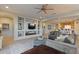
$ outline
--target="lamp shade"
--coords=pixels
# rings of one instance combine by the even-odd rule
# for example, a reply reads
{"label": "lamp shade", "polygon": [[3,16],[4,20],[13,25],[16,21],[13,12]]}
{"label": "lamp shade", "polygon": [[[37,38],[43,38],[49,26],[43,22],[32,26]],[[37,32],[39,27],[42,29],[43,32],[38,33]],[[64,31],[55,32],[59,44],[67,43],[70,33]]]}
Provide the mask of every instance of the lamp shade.
{"label": "lamp shade", "polygon": [[65,29],[71,29],[71,26],[69,25],[65,25]]}

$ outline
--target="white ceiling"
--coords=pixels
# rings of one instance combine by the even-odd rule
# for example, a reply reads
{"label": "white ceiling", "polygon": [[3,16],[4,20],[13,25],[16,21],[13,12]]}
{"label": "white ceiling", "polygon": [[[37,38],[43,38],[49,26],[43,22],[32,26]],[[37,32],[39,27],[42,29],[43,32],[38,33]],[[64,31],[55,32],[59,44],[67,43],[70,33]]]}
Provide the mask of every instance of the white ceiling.
{"label": "white ceiling", "polygon": [[[52,15],[52,16],[56,14],[52,14],[55,13],[57,14],[55,15],[66,13],[73,11],[71,12],[78,10],[79,10],[79,4],[68,4],[70,5],[66,4],[50,4],[49,3],[48,8],[53,8],[55,10],[51,11],[47,11],[48,13],[48,15],[46,15],[43,13],[36,13],[40,10],[34,9],[37,8],[41,8],[42,6],[42,4],[10,4],[6,5],[2,4],[0,6],[0,10],[2,11],[14,13],[20,15],[27,17],[37,17],[35,18],[40,17],[42,17]],[[10,7],[7,9],[4,7],[6,6]]]}

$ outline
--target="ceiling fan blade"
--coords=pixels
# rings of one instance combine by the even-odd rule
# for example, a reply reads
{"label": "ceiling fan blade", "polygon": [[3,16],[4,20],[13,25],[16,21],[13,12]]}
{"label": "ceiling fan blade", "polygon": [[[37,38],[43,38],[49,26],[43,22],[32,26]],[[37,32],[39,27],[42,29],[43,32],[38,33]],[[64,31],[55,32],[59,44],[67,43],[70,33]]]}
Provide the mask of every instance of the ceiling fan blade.
{"label": "ceiling fan blade", "polygon": [[44,9],[47,10],[55,10],[53,9]]}
{"label": "ceiling fan blade", "polygon": [[44,13],[47,14],[46,10],[43,10]]}
{"label": "ceiling fan blade", "polygon": [[47,8],[48,4],[45,4],[41,7],[43,8]]}

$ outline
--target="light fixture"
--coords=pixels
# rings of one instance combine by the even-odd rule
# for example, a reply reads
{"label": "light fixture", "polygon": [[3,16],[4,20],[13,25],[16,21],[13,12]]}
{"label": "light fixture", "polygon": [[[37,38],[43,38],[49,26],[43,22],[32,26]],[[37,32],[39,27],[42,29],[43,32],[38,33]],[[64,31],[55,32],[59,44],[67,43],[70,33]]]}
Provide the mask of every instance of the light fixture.
{"label": "light fixture", "polygon": [[36,24],[33,24],[35,23],[31,24],[33,26]]}
{"label": "light fixture", "polygon": [[0,29],[2,29],[2,24],[0,24]]}
{"label": "light fixture", "polygon": [[10,8],[7,6],[5,6],[5,8]]}
{"label": "light fixture", "polygon": [[43,23],[43,26],[45,26],[45,23]]}
{"label": "light fixture", "polygon": [[65,25],[65,27],[63,28],[67,29],[71,29],[71,25]]}
{"label": "light fixture", "polygon": [[0,24],[0,36],[2,36],[2,24]]}

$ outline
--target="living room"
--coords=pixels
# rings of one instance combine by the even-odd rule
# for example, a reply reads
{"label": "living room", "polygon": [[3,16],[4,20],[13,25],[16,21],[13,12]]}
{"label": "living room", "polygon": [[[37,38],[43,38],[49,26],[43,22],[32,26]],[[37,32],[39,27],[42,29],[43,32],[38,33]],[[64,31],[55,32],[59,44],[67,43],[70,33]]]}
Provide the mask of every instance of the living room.
{"label": "living room", "polygon": [[[33,48],[37,48],[38,46],[45,45],[52,48],[56,49],[58,51],[66,53],[71,53],[69,54],[73,53],[76,54],[74,53],[79,53],[77,49],[78,49],[79,45],[78,32],[79,34],[79,20],[78,7],[76,6],[79,6],[79,5],[72,5],[74,4],[68,5],[64,4],[66,5],[59,4],[61,5],[55,4],[26,4],[20,5],[22,4],[17,5],[13,4],[12,5],[8,4],[6,5],[2,4],[1,6],[0,4],[0,37],[1,41],[0,42],[1,48],[0,53],[3,54],[19,54],[29,50]],[[58,31],[57,33],[59,34],[55,34],[55,39],[51,34],[51,32],[56,32],[54,31]],[[71,36],[73,29],[75,33],[72,35]],[[62,32],[64,31],[66,33],[58,33],[59,31]],[[70,36],[73,37],[71,40]],[[64,7],[66,8],[64,11]],[[66,38],[66,40],[63,39]],[[46,53],[46,52],[47,51],[43,52]]]}

